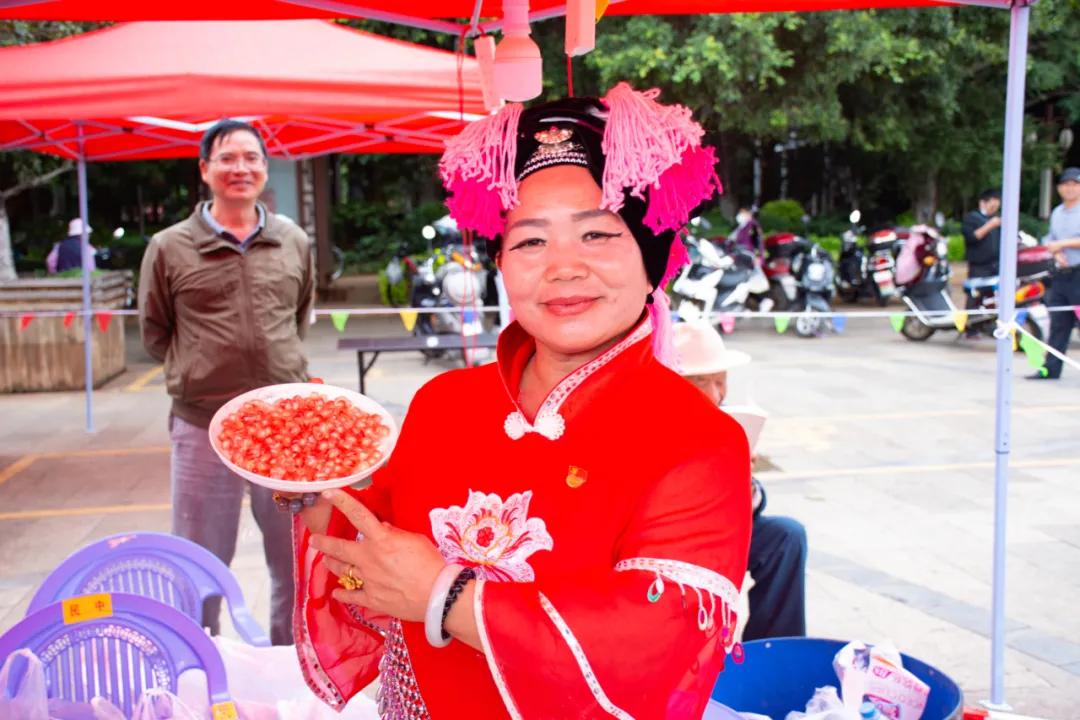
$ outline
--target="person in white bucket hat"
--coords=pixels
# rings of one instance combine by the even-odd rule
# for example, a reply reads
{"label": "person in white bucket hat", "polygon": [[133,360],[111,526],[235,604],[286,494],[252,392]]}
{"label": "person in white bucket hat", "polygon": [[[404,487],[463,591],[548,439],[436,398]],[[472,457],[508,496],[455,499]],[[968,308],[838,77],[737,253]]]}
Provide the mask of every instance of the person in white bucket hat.
{"label": "person in white bucket hat", "polygon": [[[67,237],[63,240],[54,244],[46,259],[46,268],[50,274],[66,271],[82,267],[82,252],[81,241],[84,228],[84,224],[81,218],[73,218],[68,225]],[[96,269],[95,255],[97,251],[91,244],[88,269],[92,272]],[[88,234],[93,231],[88,224],[85,229]]]}
{"label": "person in white bucket hat", "polygon": [[745,352],[727,349],[721,336],[712,326],[705,322],[687,322],[674,325],[674,344],[680,373],[694,384],[718,405],[722,404],[726,395],[728,370],[748,364],[751,360],[751,356]]}
{"label": "person in white bucket hat", "polygon": [[[806,632],[805,609],[805,564],[807,552],[806,532],[804,526],[793,518],[763,515],[766,499],[764,488],[756,478],[752,478],[753,518],[748,571],[754,581],[749,592],[749,619],[741,636],[744,641],[772,637],[804,636]],[[680,373],[719,406],[723,406],[727,391],[728,370],[750,364],[751,356],[744,352],[726,348],[723,337],[707,322],[685,322],[674,325],[674,343]]]}

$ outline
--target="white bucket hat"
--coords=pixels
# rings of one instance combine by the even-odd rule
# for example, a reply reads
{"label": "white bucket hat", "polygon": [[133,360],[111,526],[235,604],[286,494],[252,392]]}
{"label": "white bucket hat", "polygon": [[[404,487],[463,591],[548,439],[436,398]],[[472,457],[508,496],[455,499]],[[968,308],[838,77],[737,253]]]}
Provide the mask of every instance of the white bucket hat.
{"label": "white bucket hat", "polygon": [[707,322],[684,322],[674,325],[674,344],[679,363],[679,373],[685,376],[706,375],[726,371],[749,363],[752,357],[744,352],[726,349],[721,335]]}
{"label": "white bucket hat", "polygon": [[[70,220],[68,227],[68,236],[81,236],[83,233],[83,223],[80,217]],[[92,228],[87,225],[86,229],[87,233],[91,232]]]}

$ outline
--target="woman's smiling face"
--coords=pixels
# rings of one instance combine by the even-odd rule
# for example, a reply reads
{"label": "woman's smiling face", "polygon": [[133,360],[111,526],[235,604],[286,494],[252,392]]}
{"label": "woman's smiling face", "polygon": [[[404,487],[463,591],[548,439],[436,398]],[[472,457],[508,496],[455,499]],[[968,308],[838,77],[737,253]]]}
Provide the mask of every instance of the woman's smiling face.
{"label": "woman's smiling face", "polygon": [[519,323],[540,344],[565,355],[582,354],[613,343],[638,322],[651,289],[637,242],[620,215],[600,208],[601,190],[585,167],[564,165],[541,170],[523,180],[519,188],[519,205],[507,214],[500,255],[500,266],[511,306]]}

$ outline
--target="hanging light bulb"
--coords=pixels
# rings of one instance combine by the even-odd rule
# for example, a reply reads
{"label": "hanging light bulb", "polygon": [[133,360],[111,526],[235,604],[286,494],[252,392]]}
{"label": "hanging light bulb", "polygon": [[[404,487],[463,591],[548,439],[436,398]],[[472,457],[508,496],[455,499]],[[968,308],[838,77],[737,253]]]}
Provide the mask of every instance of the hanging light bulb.
{"label": "hanging light bulb", "polygon": [[525,101],[539,96],[542,90],[542,60],[538,46],[531,38],[528,18],[529,0],[503,0],[503,38],[496,48],[494,68],[496,90],[502,98],[511,101]]}

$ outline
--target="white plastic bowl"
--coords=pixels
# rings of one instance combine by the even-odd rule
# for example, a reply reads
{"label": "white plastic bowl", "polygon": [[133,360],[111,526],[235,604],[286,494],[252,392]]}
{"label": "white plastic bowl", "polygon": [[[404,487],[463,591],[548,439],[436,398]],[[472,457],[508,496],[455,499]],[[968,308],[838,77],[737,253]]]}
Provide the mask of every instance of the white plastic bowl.
{"label": "white plastic bowl", "polygon": [[[231,470],[252,483],[282,492],[293,493],[304,493],[350,486],[368,478],[388,459],[396,443],[399,431],[396,421],[384,407],[369,397],[348,389],[316,383],[289,383],[263,387],[247,392],[232,399],[218,410],[212,418],[209,428],[209,438],[212,447],[224,464]],[[378,463],[351,475],[338,478],[312,481],[285,480],[263,476],[240,468],[230,461],[220,446],[219,437],[223,421],[238,410],[245,402],[257,400],[272,404],[281,399],[296,396],[308,396],[316,393],[330,399],[344,398],[363,412],[377,414],[390,432],[380,443],[379,448],[383,459]]]}

